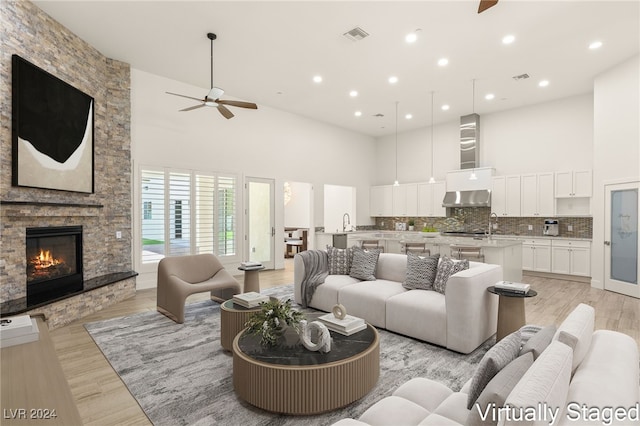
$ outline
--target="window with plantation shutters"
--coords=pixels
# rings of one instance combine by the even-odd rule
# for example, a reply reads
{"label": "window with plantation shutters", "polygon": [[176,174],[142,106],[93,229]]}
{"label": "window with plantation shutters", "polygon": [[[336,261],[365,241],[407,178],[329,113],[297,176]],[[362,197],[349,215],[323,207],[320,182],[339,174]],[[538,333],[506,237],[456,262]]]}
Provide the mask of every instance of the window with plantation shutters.
{"label": "window with plantation shutters", "polygon": [[191,254],[212,253],[222,257],[236,255],[238,246],[237,213],[237,177],[231,175],[190,171],[176,171],[168,169],[154,170],[143,169],[141,173],[142,179],[141,197],[142,223],[142,263],[156,262],[167,255],[175,256]]}

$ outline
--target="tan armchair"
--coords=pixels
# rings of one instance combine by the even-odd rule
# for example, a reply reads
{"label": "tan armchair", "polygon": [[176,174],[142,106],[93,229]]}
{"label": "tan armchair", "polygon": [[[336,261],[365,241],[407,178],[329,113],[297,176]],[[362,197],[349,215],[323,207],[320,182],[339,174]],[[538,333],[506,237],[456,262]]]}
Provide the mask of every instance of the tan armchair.
{"label": "tan armchair", "polygon": [[222,301],[229,299],[234,295],[241,292],[241,286],[231,274],[226,270],[214,254],[200,254],[174,257],[168,257],[161,259],[158,265],[157,292],[157,310],[178,323],[184,323],[184,308],[186,298],[192,294],[210,291],[212,300]]}

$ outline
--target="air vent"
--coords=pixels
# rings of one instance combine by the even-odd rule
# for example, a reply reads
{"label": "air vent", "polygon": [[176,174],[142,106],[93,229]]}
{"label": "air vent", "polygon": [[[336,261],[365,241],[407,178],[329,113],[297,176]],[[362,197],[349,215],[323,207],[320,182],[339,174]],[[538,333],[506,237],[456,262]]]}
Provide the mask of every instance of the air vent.
{"label": "air vent", "polygon": [[361,28],[360,27],[356,27],[345,33],[342,35],[349,39],[353,41],[359,41],[369,36],[369,33],[368,33]]}
{"label": "air vent", "polygon": [[526,73],[519,75],[511,77],[516,81],[523,80],[530,78],[530,76]]}
{"label": "air vent", "polygon": [[384,117],[384,114],[380,113],[376,113],[378,114],[373,115],[373,117],[377,117],[380,118]]}

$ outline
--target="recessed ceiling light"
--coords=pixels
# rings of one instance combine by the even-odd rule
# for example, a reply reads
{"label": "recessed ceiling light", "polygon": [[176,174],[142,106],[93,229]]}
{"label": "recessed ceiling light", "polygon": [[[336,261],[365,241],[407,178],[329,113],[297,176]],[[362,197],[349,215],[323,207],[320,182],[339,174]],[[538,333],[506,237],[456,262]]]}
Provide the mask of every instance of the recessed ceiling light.
{"label": "recessed ceiling light", "polygon": [[317,75],[313,77],[313,81],[316,83],[321,83],[323,80],[322,76],[318,75]]}
{"label": "recessed ceiling light", "polygon": [[445,104],[441,106],[441,109],[444,111],[446,111],[450,109],[450,106],[447,104]]}
{"label": "recessed ceiling light", "polygon": [[593,41],[593,42],[589,44],[588,48],[591,50],[595,50],[601,47],[602,47],[603,43],[600,41]]}
{"label": "recessed ceiling light", "polygon": [[409,120],[410,118],[411,120],[413,116],[412,115],[412,114],[407,114],[406,113],[405,118]]}
{"label": "recessed ceiling light", "polygon": [[442,67],[447,66],[449,62],[447,58],[442,58],[438,60],[437,64]]}
{"label": "recessed ceiling light", "polygon": [[350,96],[352,97],[356,97],[358,96],[358,92],[355,90],[351,90],[349,93]]}
{"label": "recessed ceiling light", "polygon": [[394,76],[390,76],[388,80],[390,84],[394,84],[398,82],[398,77]]}
{"label": "recessed ceiling light", "polygon": [[361,111],[357,111],[353,114],[357,117],[361,117],[362,116],[362,112]]}
{"label": "recessed ceiling light", "polygon": [[514,42],[515,40],[515,36],[513,35],[507,35],[503,37],[502,42],[504,44],[510,44]]}
{"label": "recessed ceiling light", "polygon": [[538,84],[539,87],[547,87],[549,85],[549,81],[547,80],[541,80]]}
{"label": "recessed ceiling light", "polygon": [[489,93],[485,95],[485,99],[488,100],[493,100],[495,97],[495,95],[491,93]]}
{"label": "recessed ceiling light", "polygon": [[410,32],[412,33],[408,33],[405,37],[405,41],[408,43],[414,43],[417,39],[417,34],[414,32]]}

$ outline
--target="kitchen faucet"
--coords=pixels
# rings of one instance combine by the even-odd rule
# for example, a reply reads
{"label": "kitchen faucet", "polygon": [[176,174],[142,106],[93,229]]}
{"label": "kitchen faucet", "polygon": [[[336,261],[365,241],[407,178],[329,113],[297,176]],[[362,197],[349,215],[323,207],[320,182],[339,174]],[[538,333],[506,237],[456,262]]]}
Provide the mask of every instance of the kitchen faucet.
{"label": "kitchen faucet", "polygon": [[496,213],[494,212],[493,211],[490,215],[489,219],[488,236],[488,240],[491,240],[492,238],[493,219],[495,218],[495,223],[497,224],[498,217]]}
{"label": "kitchen faucet", "polygon": [[[343,232],[346,232],[346,225],[349,225],[350,225],[350,217],[348,213],[344,213],[343,218]],[[345,223],[345,218],[346,220],[346,224]]]}

